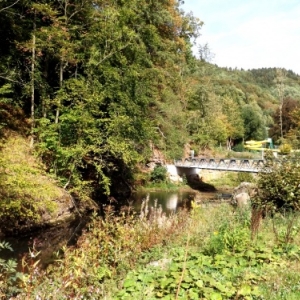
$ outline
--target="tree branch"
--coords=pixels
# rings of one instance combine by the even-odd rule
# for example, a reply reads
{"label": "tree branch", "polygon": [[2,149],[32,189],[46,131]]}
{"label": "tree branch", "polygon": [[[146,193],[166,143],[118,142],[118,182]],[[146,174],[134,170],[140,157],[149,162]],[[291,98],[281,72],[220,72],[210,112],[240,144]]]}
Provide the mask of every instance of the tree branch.
{"label": "tree branch", "polygon": [[155,128],[159,131],[162,136],[162,137],[166,139],[166,137],[159,127],[153,127]]}
{"label": "tree branch", "polygon": [[4,79],[8,81],[16,83],[20,83],[20,82],[9,78],[1,75],[0,74],[0,78]]}
{"label": "tree branch", "polygon": [[5,10],[9,9],[10,8],[19,2],[21,0],[16,0],[14,3],[8,6],[1,9],[0,8],[0,13]]}

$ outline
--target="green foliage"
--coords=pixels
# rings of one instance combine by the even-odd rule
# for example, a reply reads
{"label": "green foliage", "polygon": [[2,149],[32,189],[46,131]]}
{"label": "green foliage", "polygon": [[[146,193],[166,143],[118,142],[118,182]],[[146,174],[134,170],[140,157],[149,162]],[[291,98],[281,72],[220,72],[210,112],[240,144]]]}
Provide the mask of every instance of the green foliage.
{"label": "green foliage", "polygon": [[29,264],[28,268],[30,273],[22,279],[22,291],[19,295],[19,299],[24,299],[25,294],[33,298],[37,297],[46,298],[50,295],[55,293],[56,297],[62,299],[66,299],[72,297],[81,297],[85,299],[90,299],[91,294],[97,299],[108,297],[110,299],[114,299],[113,294],[118,292],[119,283],[117,281],[125,276],[138,262],[144,260],[147,264],[151,258],[155,257],[155,254],[147,255],[147,253],[153,246],[154,252],[159,250],[163,243],[174,239],[184,227],[185,221],[187,216],[184,212],[176,217],[170,218],[168,227],[160,227],[157,223],[153,223],[144,219],[136,218],[134,215],[124,212],[117,217],[110,207],[106,209],[105,220],[94,215],[88,229],[80,238],[76,247],[64,247],[61,252],[57,253],[58,257],[56,261],[53,265],[49,266],[47,272],[36,268],[37,262],[31,262],[31,258],[27,258],[30,262],[24,261],[25,265]]}
{"label": "green foliage", "polygon": [[0,205],[0,221],[3,232],[17,230],[40,223],[43,215],[49,216],[57,214],[58,204],[56,200],[64,201],[64,191],[58,187],[56,182],[48,176],[46,174],[42,164],[32,155],[27,140],[12,132],[10,132],[9,136],[2,145],[0,163],[0,194],[1,198]]}
{"label": "green foliage", "polygon": [[210,179],[207,183],[214,185],[217,189],[222,189],[225,187],[235,187],[241,183],[242,182],[254,182],[254,178],[252,177],[254,176],[249,173],[245,172],[223,172],[222,176],[219,177],[214,179]]}
{"label": "green foliage", "polygon": [[268,211],[279,211],[283,212],[292,210],[297,212],[300,208],[299,198],[300,199],[299,189],[300,181],[300,177],[298,157],[291,155],[279,160],[275,160],[272,153],[266,156],[267,160],[267,164],[264,171],[259,173],[258,182],[258,193],[254,200],[254,204],[262,207]]}
{"label": "green foliage", "polygon": [[146,183],[144,187],[141,188],[141,190],[149,191],[153,190],[170,191],[178,191],[178,187],[179,187],[177,183],[173,183],[173,182],[168,180],[166,181],[151,181]]}
{"label": "green foliage", "polygon": [[234,218],[229,221],[225,218],[223,222],[221,221],[217,228],[216,227],[209,241],[204,248],[203,251],[204,254],[213,256],[219,254],[223,254],[227,252],[238,253],[244,251],[250,244],[249,226],[250,222],[250,214],[251,214],[249,210],[239,210]]}
{"label": "green foliage", "polygon": [[290,154],[292,150],[292,146],[289,144],[285,143],[281,145],[280,146],[279,148],[280,154],[285,155],[286,155]]}
{"label": "green foliage", "polygon": [[248,104],[250,105],[245,105],[242,110],[242,115],[244,120],[245,136],[245,140],[262,140],[265,138],[266,134],[265,124],[260,109],[257,105],[252,105]]}
{"label": "green foliage", "polygon": [[[190,238],[185,246],[178,246],[168,253],[169,260],[161,260],[154,264],[149,264],[128,273],[123,283],[122,288],[116,295],[115,299],[129,299],[133,297],[139,298],[143,295],[146,299],[173,299],[177,297],[184,299],[229,299],[242,296],[246,299],[261,299],[262,290],[259,285],[264,283],[266,270],[272,270],[282,266],[279,255],[263,245],[251,244],[250,238],[249,222],[244,221],[245,216],[241,215],[233,218],[222,215],[218,216],[217,222],[223,217],[223,222],[221,226],[216,223],[221,231],[213,231],[207,242],[205,247],[193,248],[194,243],[193,234],[199,240],[199,234],[193,231],[198,227],[189,227]],[[192,223],[199,226],[199,217],[205,223],[205,214],[201,213],[202,208],[195,208],[192,219]],[[224,213],[223,208],[217,210]],[[213,226],[212,221],[208,225]]]}
{"label": "green foliage", "polygon": [[[262,293],[256,285],[252,285],[252,281],[261,282],[265,279],[262,275],[253,273],[253,266],[249,260],[252,255],[249,250],[248,254],[232,256],[228,255],[219,255],[214,258],[197,252],[189,252],[189,257],[187,261],[183,260],[184,249],[177,249],[177,253],[173,253],[173,260],[162,269],[157,267],[146,267],[137,273],[133,272],[129,273],[124,282],[122,290],[117,294],[116,299],[130,299],[130,297],[135,297],[139,298],[142,294],[147,299],[174,299],[177,294],[180,299],[200,299],[205,297],[207,299],[229,299],[239,295],[252,299],[258,297]],[[262,261],[261,266],[265,265]]]}
{"label": "green foliage", "polygon": [[251,173],[243,172],[238,172],[237,177],[237,181],[238,183],[247,182],[254,182],[254,178],[252,174]]}
{"label": "green foliage", "polygon": [[151,173],[150,177],[151,181],[156,182],[165,182],[167,178],[167,171],[166,167],[162,166],[156,165],[152,172]]}
{"label": "green foliage", "polygon": [[239,152],[243,152],[244,150],[244,144],[242,143],[240,143],[238,144],[233,147],[232,148],[233,151]]}
{"label": "green foliage", "polygon": [[[23,278],[23,274],[17,271],[17,263],[16,261],[11,259],[7,260],[0,258],[0,298],[3,299],[9,298],[15,295],[20,292],[21,292],[21,289],[19,285],[20,280]],[[0,241],[0,251],[5,250],[14,251],[9,243],[4,241]]]}
{"label": "green foliage", "polygon": [[187,185],[188,184],[188,180],[186,174],[183,174],[182,177],[182,183],[183,185]]}
{"label": "green foliage", "polygon": [[[47,271],[38,269],[38,253],[33,249],[22,264],[27,273],[20,276],[16,299],[34,299],[38,297],[45,298],[54,293],[59,299],[80,298],[91,299],[92,294],[94,298],[119,299],[173,299],[177,297],[181,299],[228,299],[244,297],[242,299],[267,299],[271,294],[273,299],[289,299],[286,290],[296,297],[300,279],[298,267],[300,257],[298,232],[300,227],[298,215],[293,214],[271,218],[266,218],[255,239],[251,241],[250,218],[250,211],[232,212],[232,208],[226,204],[198,206],[194,204],[191,213],[182,212],[167,219],[163,227],[156,223],[124,212],[116,217],[108,206],[104,220],[94,215],[88,229],[83,234],[75,247],[64,247],[58,254],[57,261],[48,267]],[[6,287],[15,275],[11,273],[3,282]]]}
{"label": "green foliage", "polygon": [[1,103],[5,103],[7,104],[11,103],[12,99],[12,85],[9,83],[7,83],[0,87],[0,101]]}

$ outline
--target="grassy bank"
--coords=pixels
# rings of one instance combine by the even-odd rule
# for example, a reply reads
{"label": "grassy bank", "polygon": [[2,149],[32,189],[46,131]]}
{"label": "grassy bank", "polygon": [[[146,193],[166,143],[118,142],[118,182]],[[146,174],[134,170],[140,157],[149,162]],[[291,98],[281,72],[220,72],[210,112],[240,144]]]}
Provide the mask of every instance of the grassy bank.
{"label": "grassy bank", "polygon": [[251,211],[234,212],[230,206],[225,204],[216,206],[195,207],[191,213],[184,211],[164,221],[163,226],[157,214],[152,217],[152,221],[134,217],[126,212],[117,218],[107,210],[107,217],[105,221],[95,217],[89,227],[79,240],[77,246],[72,248],[64,248],[56,263],[43,271],[38,269],[37,261],[38,255],[33,249],[30,257],[23,260],[23,272],[16,277],[13,268],[1,261],[1,290],[3,297],[17,296],[13,299],[298,299],[300,295],[300,262],[300,238],[298,234],[300,227],[300,219],[295,215],[276,216],[264,219],[257,233],[251,234]]}

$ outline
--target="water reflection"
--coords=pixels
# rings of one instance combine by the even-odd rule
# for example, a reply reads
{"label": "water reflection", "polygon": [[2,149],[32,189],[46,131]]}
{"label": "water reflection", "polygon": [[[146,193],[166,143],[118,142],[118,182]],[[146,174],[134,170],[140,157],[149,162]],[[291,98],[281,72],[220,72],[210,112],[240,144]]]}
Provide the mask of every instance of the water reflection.
{"label": "water reflection", "polygon": [[134,209],[139,213],[141,209],[142,202],[149,194],[149,198],[148,207],[155,207],[155,200],[157,200],[157,207],[161,206],[163,211],[168,215],[175,213],[179,209],[185,207],[190,208],[191,202],[195,197],[196,193],[194,192],[167,192],[162,192],[139,193],[136,193],[132,198]]}
{"label": "water reflection", "polygon": [[[60,227],[56,227],[45,229],[30,236],[6,237],[5,240],[11,244],[14,250],[13,252],[2,250],[0,253],[0,258],[5,259],[14,258],[20,262],[23,255],[28,252],[28,248],[32,248],[32,245],[35,244],[36,250],[41,251],[39,258],[41,261],[41,266],[46,266],[53,261],[53,253],[60,249],[62,245],[67,244],[71,245],[75,242],[88,221],[89,217],[82,219],[77,219],[71,222],[63,222]],[[156,191],[157,192],[143,193],[135,193],[129,202],[131,203],[137,213],[140,213],[142,202],[149,194],[149,200],[148,205],[149,209],[155,206],[155,200],[157,200],[157,207],[161,206],[163,212],[167,216],[177,212],[180,209],[185,207],[190,209],[191,201],[197,198],[201,200],[212,199],[216,199],[216,193],[197,193],[193,191],[176,192]]]}
{"label": "water reflection", "polygon": [[171,212],[175,212],[178,205],[178,195],[176,194],[171,194],[169,198],[167,199],[166,200],[166,210],[170,211]]}

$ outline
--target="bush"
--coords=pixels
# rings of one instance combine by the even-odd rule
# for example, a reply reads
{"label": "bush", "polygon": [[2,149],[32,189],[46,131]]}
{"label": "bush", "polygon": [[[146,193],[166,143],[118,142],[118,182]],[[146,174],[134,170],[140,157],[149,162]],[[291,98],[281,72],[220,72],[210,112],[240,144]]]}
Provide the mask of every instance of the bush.
{"label": "bush", "polygon": [[261,207],[272,212],[277,211],[283,212],[286,211],[300,211],[300,167],[299,160],[292,156],[288,156],[284,159],[278,160],[275,161],[273,156],[269,155],[267,158],[267,163],[263,172],[259,173],[258,182],[258,193],[254,199],[254,205]]}
{"label": "bush", "polygon": [[[16,261],[11,259],[7,260],[0,258],[0,299],[6,299],[6,297],[8,297],[7,299],[12,296],[21,291],[19,287],[19,281],[22,277],[21,273],[17,272],[17,263]],[[13,251],[10,244],[4,241],[0,241],[0,251],[3,250],[8,250]]]}
{"label": "bush", "polygon": [[284,143],[286,144],[282,144],[279,148],[280,152],[280,154],[286,155],[290,154],[292,150],[292,146],[290,144]]}
{"label": "bush", "polygon": [[167,177],[167,169],[165,167],[161,166],[155,166],[155,167],[150,176],[151,181],[156,182],[161,182],[166,181]]}
{"label": "bush", "polygon": [[244,150],[244,145],[241,143],[236,145],[232,148],[233,151],[238,152],[243,152]]}
{"label": "bush", "polygon": [[239,183],[246,182],[252,182],[254,181],[254,177],[253,177],[252,173],[243,172],[239,172],[237,176],[237,179]]}

